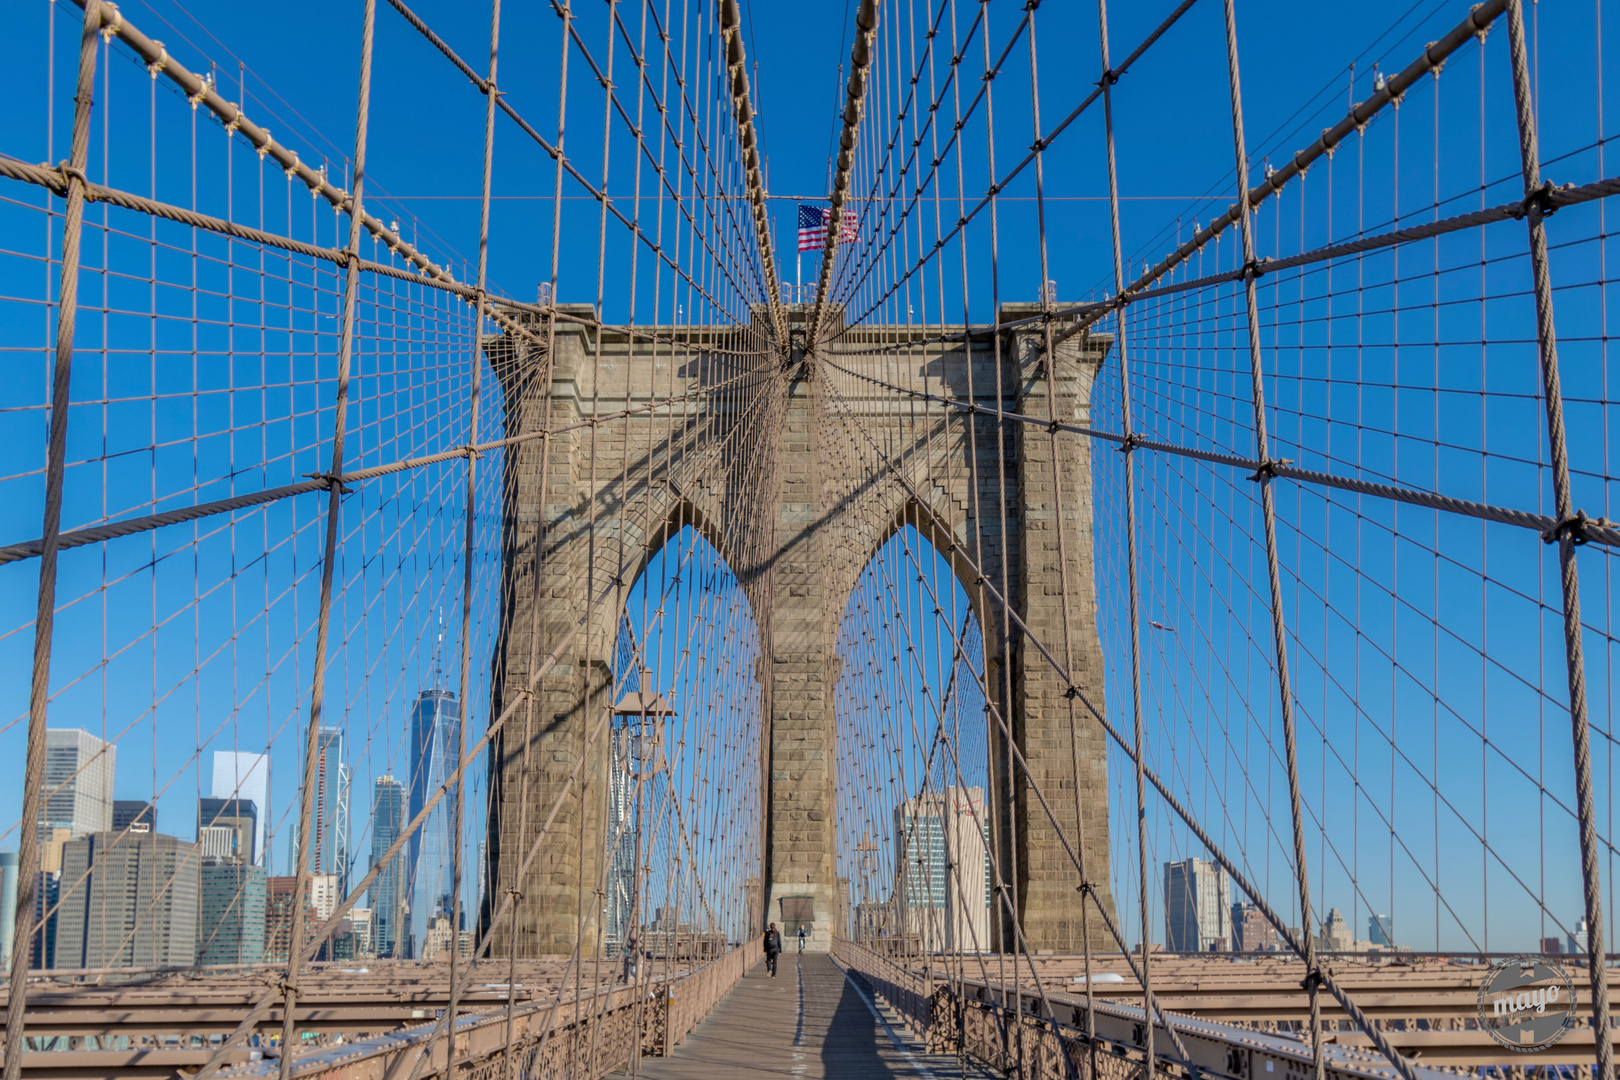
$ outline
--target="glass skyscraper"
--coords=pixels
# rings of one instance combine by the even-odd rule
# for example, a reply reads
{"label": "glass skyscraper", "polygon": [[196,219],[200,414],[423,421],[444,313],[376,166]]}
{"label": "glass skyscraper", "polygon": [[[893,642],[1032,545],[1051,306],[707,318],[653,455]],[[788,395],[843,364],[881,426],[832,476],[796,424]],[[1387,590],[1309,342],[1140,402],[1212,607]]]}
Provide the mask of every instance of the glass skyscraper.
{"label": "glass skyscraper", "polygon": [[[400,948],[400,936],[405,897],[400,883],[408,878],[401,872],[409,863],[409,852],[401,852],[377,877],[369,891],[372,914],[372,941],[375,956],[402,958],[409,955],[409,948]],[[375,866],[399,837],[406,823],[404,787],[390,773],[375,780],[372,823],[371,866]]]}
{"label": "glass skyscraper", "polygon": [[[312,841],[308,864],[311,873],[335,875],[346,896],[350,863],[349,812],[350,771],[344,758],[344,734],[341,729],[323,728],[318,735],[317,755],[315,775],[315,819],[312,823]],[[292,840],[297,845],[296,824]],[[298,866],[296,856],[292,867]]]}
{"label": "glass skyscraper", "polygon": [[250,801],[256,810],[251,863],[265,867],[267,874],[271,872],[271,858],[265,840],[266,821],[271,817],[270,796],[270,758],[268,754],[240,751],[216,751],[213,755],[211,796],[222,799],[237,799]]}
{"label": "glass skyscraper", "polygon": [[117,746],[80,729],[49,729],[46,734],[46,756],[42,799],[40,804],[38,826],[42,840],[50,840],[54,829],[68,829],[70,840],[109,830],[111,825]]}
{"label": "glass skyscraper", "polygon": [[[432,689],[420,692],[411,714],[411,770],[408,820],[414,820],[429,799],[453,772],[459,737],[460,714],[456,695],[448,690]],[[410,837],[410,872],[405,880],[411,883],[410,931],[418,956],[435,913],[449,911],[452,886],[452,847],[450,802],[448,798],[440,801],[418,831]]]}

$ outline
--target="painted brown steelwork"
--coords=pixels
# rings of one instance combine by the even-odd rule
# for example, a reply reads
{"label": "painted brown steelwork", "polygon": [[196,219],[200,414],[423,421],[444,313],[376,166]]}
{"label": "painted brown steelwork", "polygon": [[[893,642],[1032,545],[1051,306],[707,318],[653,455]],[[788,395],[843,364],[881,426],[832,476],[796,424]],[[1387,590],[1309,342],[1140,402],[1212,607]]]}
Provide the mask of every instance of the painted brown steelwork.
{"label": "painted brown steelwork", "polygon": [[[189,1047],[191,1038],[229,1031],[248,1010],[261,981],[241,979],[233,988],[187,980],[135,990],[120,987],[40,989],[31,1003],[30,1030],[38,1037],[72,1037],[75,1049],[26,1052],[21,1062],[28,1075],[57,1080],[104,1080],[109,1077],[166,1077],[195,1070],[215,1055],[212,1049]],[[587,988],[577,998],[571,986],[559,985],[565,967],[560,961],[519,965],[521,991],[514,997],[511,1045],[530,1069],[559,1064],[581,1044],[597,1047],[580,1076],[599,1077],[625,1067],[633,1053],[638,1025],[642,1056],[666,1056],[760,958],[757,940],[694,967],[651,979],[651,1007],[644,1006],[636,987],[612,982]],[[433,1040],[435,1013],[448,1007],[451,990],[448,965],[384,965],[362,974],[337,968],[305,972],[295,1021],[300,1030],[324,1033],[287,1062],[289,1075],[349,1080],[404,1074],[424,1051],[429,1055],[420,1074],[429,1078],[446,1072],[446,1040]],[[505,985],[495,984],[472,990],[461,996],[456,1070],[464,1077],[499,1063],[508,1044]],[[271,1076],[283,1063],[276,1048],[242,1047],[225,1054],[226,1077]],[[119,1049],[83,1048],[83,1037],[130,1036],[138,1045]],[[282,1024],[279,1012],[271,1012],[258,1025],[267,1034]],[[488,978],[504,978],[505,961],[488,965]],[[178,1045],[162,1036],[179,1036]]]}
{"label": "painted brown steelwork", "polygon": [[[1300,1038],[1310,1014],[1298,987],[1305,973],[1304,963],[1285,959],[1161,956],[1154,960],[1154,1003],[1166,1012],[1203,1075],[1238,1080],[1294,1075],[1312,1066],[1310,1049]],[[964,1015],[968,1056],[1001,1069],[1024,1062],[1024,1076],[1063,1078],[1058,1048],[1072,1061],[1082,1061],[1087,1004],[1083,988],[1073,982],[1084,964],[1078,955],[1033,958],[1049,1007],[1027,985],[1023,990],[1024,1042],[1012,1038],[1013,1056],[1009,1061],[997,1027],[1003,1022],[997,1002],[1016,991],[994,981],[967,979],[960,998],[944,979],[925,980],[915,966],[852,943],[840,943],[838,956],[879,992],[935,1053],[953,1052],[962,1040]],[[1438,1080],[1452,1069],[1525,1065],[1528,1059],[1501,1045],[1477,1026],[1477,993],[1487,967],[1426,962],[1348,965],[1336,958],[1335,979],[1355,993],[1357,1004],[1423,1080]],[[1095,1024],[1104,1051],[1098,1075],[1138,1076],[1145,1036],[1138,988],[1131,982],[1097,983]],[[1392,1077],[1395,1071],[1330,998],[1323,999],[1324,1072],[1337,1080]],[[1581,1065],[1593,1059],[1592,1029],[1583,1027],[1535,1057],[1534,1065]],[[1123,956],[1093,956],[1095,971],[1124,971]],[[1184,1064],[1160,1042],[1159,1068]],[[1608,985],[1620,985],[1620,972],[1610,970]],[[1584,1001],[1588,986],[1578,983]]]}

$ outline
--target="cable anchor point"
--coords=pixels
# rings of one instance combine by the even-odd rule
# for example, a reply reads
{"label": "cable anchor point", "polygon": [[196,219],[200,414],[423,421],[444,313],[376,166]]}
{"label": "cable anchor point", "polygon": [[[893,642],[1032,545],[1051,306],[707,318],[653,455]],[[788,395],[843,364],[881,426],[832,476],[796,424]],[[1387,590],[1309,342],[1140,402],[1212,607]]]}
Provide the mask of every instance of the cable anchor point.
{"label": "cable anchor point", "polygon": [[342,494],[349,493],[342,474],[333,472],[313,472],[304,474],[307,478],[320,481],[324,484],[327,490],[335,490]]}
{"label": "cable anchor point", "polygon": [[1514,219],[1522,220],[1533,213],[1543,220],[1552,216],[1556,213],[1559,207],[1554,200],[1554,193],[1560,189],[1551,181],[1544,181],[1539,187],[1527,195],[1513,214]]}
{"label": "cable anchor point", "polygon": [[1280,469],[1293,464],[1293,459],[1275,458],[1261,462],[1256,470],[1248,479],[1253,482],[1268,482],[1276,478]]}
{"label": "cable anchor point", "polygon": [[1591,529],[1604,529],[1613,527],[1614,523],[1605,518],[1594,519],[1588,516],[1584,510],[1578,510],[1558,521],[1550,528],[1541,533],[1542,540],[1549,544],[1560,543],[1567,533],[1575,546],[1584,545],[1594,539]]}

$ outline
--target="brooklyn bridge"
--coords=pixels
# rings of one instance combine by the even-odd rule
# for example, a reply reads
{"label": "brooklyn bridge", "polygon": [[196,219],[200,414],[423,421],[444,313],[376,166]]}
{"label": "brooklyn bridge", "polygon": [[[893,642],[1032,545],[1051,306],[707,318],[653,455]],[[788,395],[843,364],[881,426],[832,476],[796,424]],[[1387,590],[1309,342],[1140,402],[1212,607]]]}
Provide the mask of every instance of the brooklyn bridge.
{"label": "brooklyn bridge", "polygon": [[1607,199],[1617,193],[1604,5],[1441,0],[1306,12],[1257,0],[1183,0],[1119,10],[1038,0],[861,0],[792,12],[738,0],[243,5],[193,13],[175,0],[18,0],[0,14],[9,60],[0,81],[0,425],[0,649],[4,649],[0,889],[4,1077],[378,1080],[758,1076],[1441,1080],[1446,1075],[1614,1079],[1615,743],[1620,463],[1612,462]]}

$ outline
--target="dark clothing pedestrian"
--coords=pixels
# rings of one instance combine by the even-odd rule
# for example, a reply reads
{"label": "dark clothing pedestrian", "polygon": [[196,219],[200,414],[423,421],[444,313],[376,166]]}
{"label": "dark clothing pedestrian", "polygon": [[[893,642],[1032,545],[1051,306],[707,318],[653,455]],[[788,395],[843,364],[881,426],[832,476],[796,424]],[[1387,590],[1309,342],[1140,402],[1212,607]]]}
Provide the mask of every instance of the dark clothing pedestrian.
{"label": "dark clothing pedestrian", "polygon": [[767,968],[772,978],[776,977],[777,971],[777,958],[782,949],[782,941],[778,931],[773,927],[767,929],[764,935],[763,944]]}

